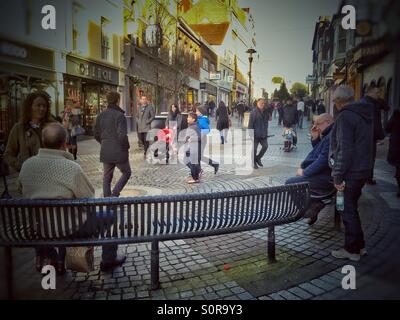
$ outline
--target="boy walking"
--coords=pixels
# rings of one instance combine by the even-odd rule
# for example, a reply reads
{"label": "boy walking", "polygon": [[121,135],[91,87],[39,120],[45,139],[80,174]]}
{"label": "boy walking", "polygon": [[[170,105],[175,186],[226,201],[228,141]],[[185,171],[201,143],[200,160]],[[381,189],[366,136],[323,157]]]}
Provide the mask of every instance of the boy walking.
{"label": "boy walking", "polygon": [[186,163],[190,170],[191,177],[188,181],[189,184],[199,183],[200,168],[201,148],[201,132],[199,126],[197,122],[198,118],[194,112],[189,113],[187,120],[188,126],[185,140],[186,148]]}

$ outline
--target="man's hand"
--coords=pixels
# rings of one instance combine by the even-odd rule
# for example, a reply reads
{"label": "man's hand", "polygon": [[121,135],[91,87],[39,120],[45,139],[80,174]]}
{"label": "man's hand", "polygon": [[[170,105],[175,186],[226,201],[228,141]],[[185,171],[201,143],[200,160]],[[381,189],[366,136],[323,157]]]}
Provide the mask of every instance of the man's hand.
{"label": "man's hand", "polygon": [[344,191],[345,187],[345,182],[341,182],[343,183],[338,185],[336,184],[335,183],[335,188],[339,191]]}
{"label": "man's hand", "polygon": [[297,172],[296,175],[299,176],[303,176],[304,174],[304,173],[303,169],[299,168],[298,170],[297,168]]}

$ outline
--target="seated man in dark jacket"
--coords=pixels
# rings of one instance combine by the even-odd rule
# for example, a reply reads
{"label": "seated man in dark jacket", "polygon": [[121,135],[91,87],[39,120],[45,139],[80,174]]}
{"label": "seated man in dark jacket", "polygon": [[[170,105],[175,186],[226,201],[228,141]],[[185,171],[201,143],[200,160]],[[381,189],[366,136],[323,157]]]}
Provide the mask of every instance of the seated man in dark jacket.
{"label": "seated man in dark jacket", "polygon": [[[325,113],[315,118],[314,125],[319,133],[319,142],[314,145],[312,151],[307,156],[297,171],[297,176],[287,180],[285,184],[290,184],[308,182],[311,190],[325,191],[329,192],[333,187],[331,175],[331,171],[328,160],[331,134],[331,130],[333,126],[334,121],[332,116]],[[307,213],[310,218],[309,225],[313,224],[317,221],[318,214],[325,205],[321,202],[316,203],[311,203]]]}

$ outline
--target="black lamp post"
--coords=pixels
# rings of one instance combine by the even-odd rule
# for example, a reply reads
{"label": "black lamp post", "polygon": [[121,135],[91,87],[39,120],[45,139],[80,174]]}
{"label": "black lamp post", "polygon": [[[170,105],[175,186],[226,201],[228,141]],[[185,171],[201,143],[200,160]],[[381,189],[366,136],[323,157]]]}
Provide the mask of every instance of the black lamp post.
{"label": "black lamp post", "polygon": [[249,78],[248,95],[248,105],[250,109],[252,105],[251,100],[251,96],[252,78],[252,71],[253,53],[254,55],[257,51],[255,49],[251,48],[246,51],[249,55]]}

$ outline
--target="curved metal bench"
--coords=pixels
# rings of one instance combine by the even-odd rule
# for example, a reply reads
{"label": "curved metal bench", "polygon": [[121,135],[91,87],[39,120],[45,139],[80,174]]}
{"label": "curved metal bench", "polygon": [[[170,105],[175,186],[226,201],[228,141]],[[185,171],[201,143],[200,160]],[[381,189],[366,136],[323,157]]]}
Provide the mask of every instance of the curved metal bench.
{"label": "curved metal bench", "polygon": [[[309,201],[309,185],[304,183],[299,184],[239,191],[193,194],[139,197],[135,198],[114,198],[67,200],[0,200],[0,246],[5,247],[6,267],[9,295],[12,295],[12,247],[63,246],[76,246],[112,244],[127,244],[145,242],[151,242],[151,289],[159,289],[159,241],[203,237],[251,230],[263,228],[268,228],[268,257],[271,262],[275,261],[275,235],[274,227],[296,221],[303,217]],[[112,226],[91,226],[95,235],[88,237],[76,237],[77,232],[84,224],[86,218],[112,210],[116,217]]]}

